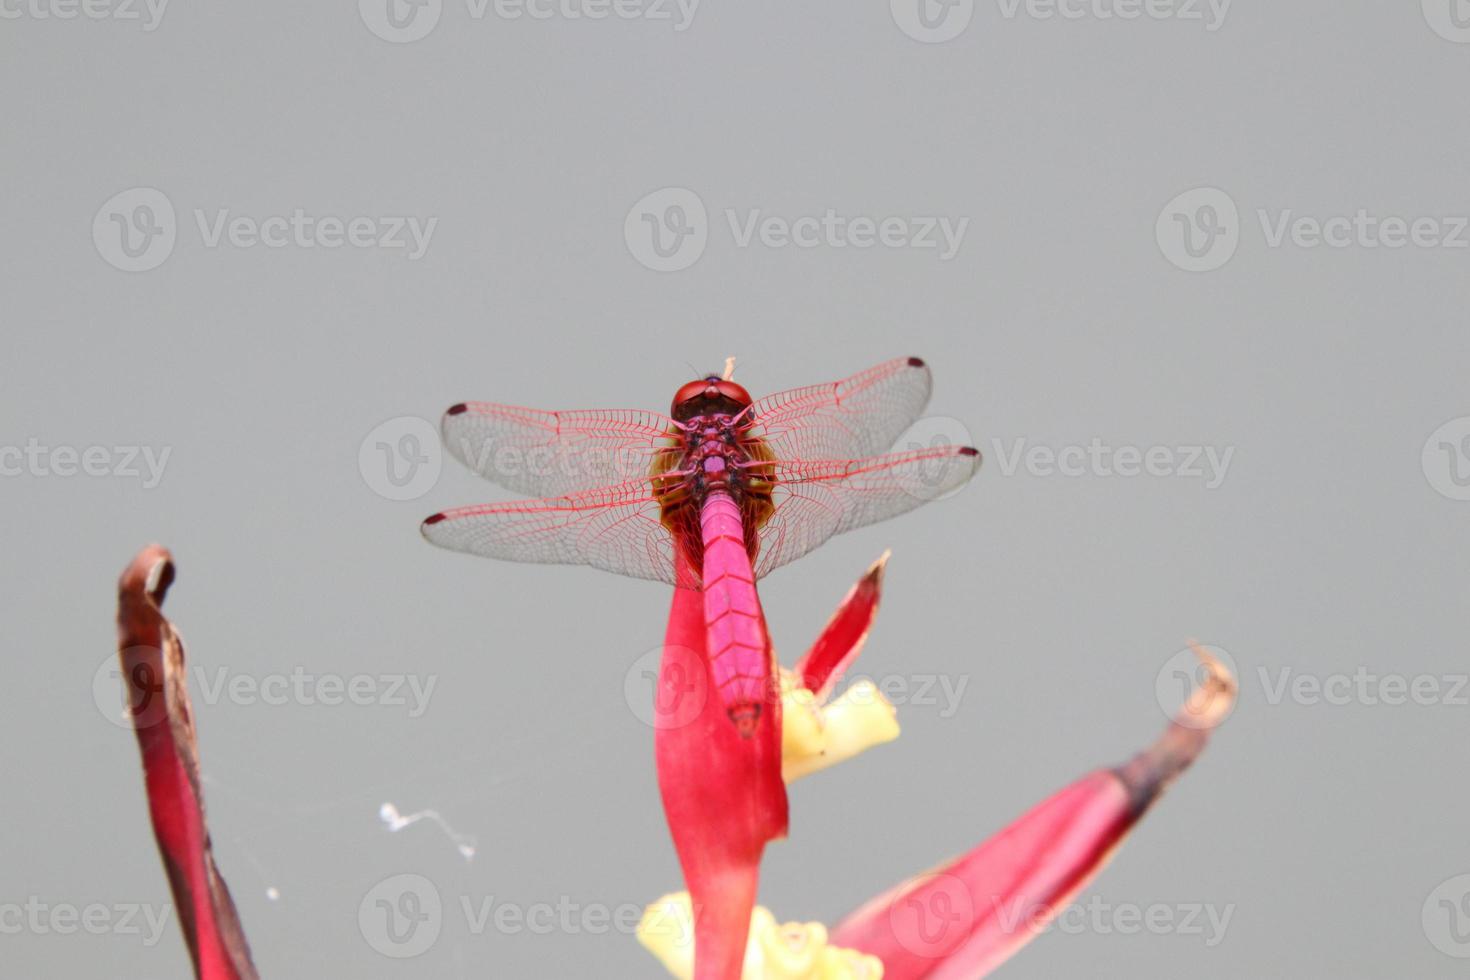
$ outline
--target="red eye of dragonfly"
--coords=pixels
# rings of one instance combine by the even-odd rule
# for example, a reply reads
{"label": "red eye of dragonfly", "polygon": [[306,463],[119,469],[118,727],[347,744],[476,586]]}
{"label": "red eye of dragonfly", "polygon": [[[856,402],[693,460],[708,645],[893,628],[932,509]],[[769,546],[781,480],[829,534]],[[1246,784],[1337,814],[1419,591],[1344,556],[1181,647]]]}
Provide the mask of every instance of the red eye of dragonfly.
{"label": "red eye of dragonfly", "polygon": [[681,422],[698,415],[713,414],[736,415],[752,404],[753,398],[741,385],[717,376],[708,376],[683,385],[676,393],[672,403],[671,414],[674,419]]}
{"label": "red eye of dragonfly", "polygon": [[[753,398],[742,386],[717,376],[700,377],[677,390],[669,416],[632,409],[552,412],[481,402],[459,403],[443,419],[444,447],[472,469],[514,491],[543,498],[456,508],[426,519],[424,537],[442,547],[504,560],[585,565],[702,591],[707,619],[706,648],[714,684],[736,730],[748,737],[759,724],[771,686],[769,644],[754,582],[768,572],[800,557],[834,535],[902,514],[962,486],[980,462],[975,448],[929,445],[894,453],[887,450],[920,417],[930,393],[930,371],[919,358],[897,358],[845,379]],[[706,415],[697,439],[688,438],[688,421]]]}

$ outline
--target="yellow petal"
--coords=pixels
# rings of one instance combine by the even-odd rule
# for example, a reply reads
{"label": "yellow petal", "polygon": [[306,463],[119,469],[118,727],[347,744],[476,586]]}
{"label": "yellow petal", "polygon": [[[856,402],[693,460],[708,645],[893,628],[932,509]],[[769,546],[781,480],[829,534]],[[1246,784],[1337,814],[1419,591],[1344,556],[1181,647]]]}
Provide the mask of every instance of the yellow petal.
{"label": "yellow petal", "polygon": [[818,756],[825,750],[826,742],[822,712],[812,692],[801,686],[799,679],[792,671],[782,668],[780,672],[781,676],[782,710],[782,747],[783,761]]}
{"label": "yellow petal", "polygon": [[680,980],[692,980],[694,964],[694,924],[688,892],[667,894],[646,908],[638,926],[636,935],[642,945],[657,957],[671,974]]}
{"label": "yellow petal", "polygon": [[[778,923],[765,907],[756,907],[752,918],[742,980],[881,980],[884,968],[877,958],[846,949],[828,945],[826,927],[818,923]],[[692,980],[694,958],[693,923],[688,892],[668,894],[646,909],[637,933],[640,942],[653,953],[677,980]]]}
{"label": "yellow petal", "polygon": [[825,705],[815,705],[810,692],[797,686],[794,676],[783,670],[783,776],[787,783],[857,755],[871,747],[896,739],[900,733],[894,706],[870,680],[859,680]]}

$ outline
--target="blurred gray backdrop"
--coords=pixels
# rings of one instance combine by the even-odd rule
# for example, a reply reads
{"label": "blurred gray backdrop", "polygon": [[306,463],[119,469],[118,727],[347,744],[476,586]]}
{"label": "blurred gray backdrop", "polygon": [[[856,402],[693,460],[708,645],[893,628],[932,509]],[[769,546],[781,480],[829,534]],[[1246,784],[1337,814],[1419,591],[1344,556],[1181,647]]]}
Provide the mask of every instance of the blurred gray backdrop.
{"label": "blurred gray backdrop", "polygon": [[[656,792],[639,659],[660,644],[667,588],[584,569],[502,565],[431,548],[416,525],[426,514],[510,496],[440,457],[431,426],[448,404],[468,397],[545,407],[665,407],[674,387],[739,356],[737,378],[758,394],[841,377],[888,357],[922,355],[934,367],[932,413],[915,436],[972,439],[987,457],[966,490],[890,523],[836,539],[765,582],[763,596],[783,661],[804,650],[852,580],[887,546],[893,553],[884,606],[858,670],[899,692],[902,738],[793,787],[791,840],[767,850],[761,900],[783,918],[833,922],[869,895],[966,848],[1090,769],[1123,761],[1160,731],[1182,690],[1177,655],[1191,636],[1227,651],[1238,666],[1239,708],[1081,900],[1081,907],[1001,970],[1008,977],[1414,977],[1462,976],[1470,956],[1470,846],[1466,844],[1470,8],[1465,2],[1214,4],[1196,0],[912,0],[859,4],[365,0],[352,4],[4,0],[0,581],[7,637],[0,971],[9,978],[186,976],[188,967],[146,815],[134,738],[121,722],[111,677],[115,576],[150,541],[176,552],[180,578],[167,601],[189,643],[208,806],[220,861],[265,977],[655,977],[661,974],[626,929],[631,910],[682,886]],[[403,948],[361,913],[399,874],[422,876],[443,906],[428,940]],[[474,842],[468,862],[431,818],[392,832],[379,810],[431,811]],[[323,703],[355,679],[364,703]]]}

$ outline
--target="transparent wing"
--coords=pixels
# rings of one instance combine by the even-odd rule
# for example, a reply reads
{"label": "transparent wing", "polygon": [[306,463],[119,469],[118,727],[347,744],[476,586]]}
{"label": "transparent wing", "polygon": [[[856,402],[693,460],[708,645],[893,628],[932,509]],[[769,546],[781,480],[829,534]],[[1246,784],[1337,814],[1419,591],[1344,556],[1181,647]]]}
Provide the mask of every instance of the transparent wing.
{"label": "transparent wing", "polygon": [[759,434],[777,459],[843,459],[872,456],[885,452],[920,416],[929,399],[932,383],[929,367],[919,358],[900,358],[883,363],[841,381],[789,390],[757,400],[749,411]]}
{"label": "transparent wing", "polygon": [[967,482],[981,463],[979,453],[971,447],[941,446],[906,452],[852,460],[783,460],[767,464],[776,484],[771,495],[776,509],[759,531],[760,548],[754,568],[759,577],[808,553],[831,536],[894,517],[954,492]]}
{"label": "transparent wing", "polygon": [[424,521],[420,529],[427,540],[444,548],[499,559],[519,562],[588,565],[624,575],[675,584],[673,537],[660,521],[660,507],[648,479],[643,479],[585,492],[546,499],[487,504],[459,508],[435,514]]}
{"label": "transparent wing", "polygon": [[554,412],[483,402],[467,402],[450,407],[441,424],[443,442],[450,453],[475,472],[515,492],[530,496],[555,497],[647,477],[656,458],[665,453],[677,453],[675,422],[659,414],[637,410],[593,410]]}

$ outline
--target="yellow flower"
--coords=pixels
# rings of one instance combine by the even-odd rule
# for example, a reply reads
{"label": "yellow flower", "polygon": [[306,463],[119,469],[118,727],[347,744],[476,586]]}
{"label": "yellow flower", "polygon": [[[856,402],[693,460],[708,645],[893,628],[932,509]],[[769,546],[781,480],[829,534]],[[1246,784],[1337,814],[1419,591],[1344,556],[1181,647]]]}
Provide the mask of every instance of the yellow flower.
{"label": "yellow flower", "polygon": [[[818,923],[778,923],[768,909],[758,906],[753,912],[741,980],[881,980],[884,968],[878,958],[828,944],[826,927]],[[681,980],[692,979],[694,958],[693,917],[687,891],[666,895],[646,909],[637,933],[640,942],[658,958],[673,976]]]}
{"label": "yellow flower", "polygon": [[871,681],[865,679],[856,682],[826,703],[821,703],[813,692],[805,688],[795,672],[781,668],[781,686],[783,717],[782,747],[783,777],[787,783],[855,756],[873,746],[894,740],[900,733],[895,707]]}

